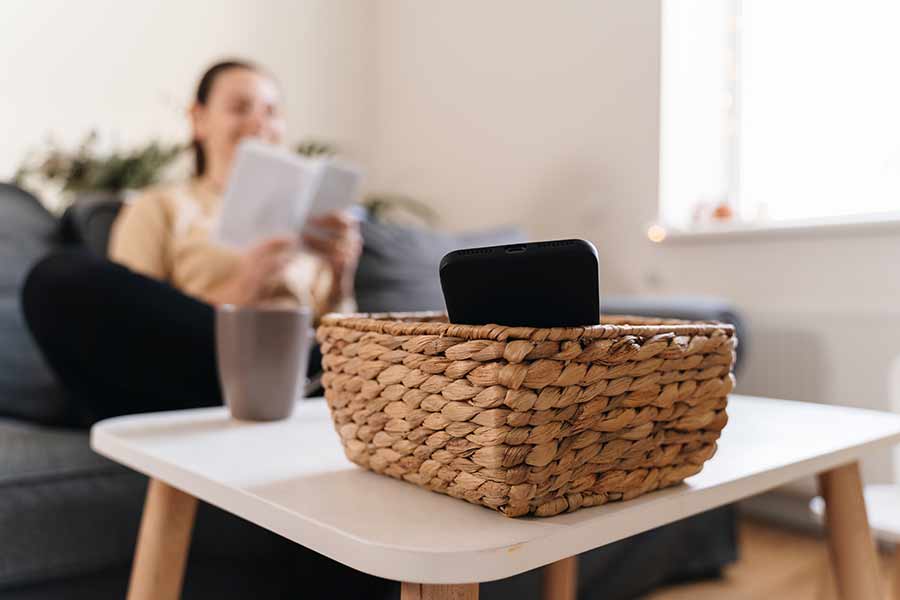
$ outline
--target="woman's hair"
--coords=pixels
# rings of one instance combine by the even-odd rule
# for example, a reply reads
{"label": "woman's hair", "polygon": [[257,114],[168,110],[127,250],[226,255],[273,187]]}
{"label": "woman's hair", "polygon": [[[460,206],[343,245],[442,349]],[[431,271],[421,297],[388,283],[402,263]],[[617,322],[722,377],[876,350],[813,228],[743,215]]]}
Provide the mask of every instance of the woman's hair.
{"label": "woman's hair", "polygon": [[[196,103],[200,105],[206,105],[213,86],[219,75],[227,71],[234,69],[246,69],[252,71],[259,72],[260,69],[254,64],[248,61],[240,60],[227,60],[215,64],[208,68],[201,78],[198,85],[195,98]],[[195,173],[198,177],[203,175],[206,170],[206,156],[205,151],[201,142],[195,138],[192,141],[195,159]]]}

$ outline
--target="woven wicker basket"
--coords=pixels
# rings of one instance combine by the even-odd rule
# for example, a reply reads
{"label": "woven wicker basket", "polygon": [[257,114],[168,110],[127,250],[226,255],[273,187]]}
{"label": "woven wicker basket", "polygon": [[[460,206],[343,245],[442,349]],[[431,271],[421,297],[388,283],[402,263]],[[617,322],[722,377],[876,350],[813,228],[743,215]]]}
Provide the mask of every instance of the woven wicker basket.
{"label": "woven wicker basket", "polygon": [[677,483],[697,473],[716,450],[716,441],[727,421],[725,401],[735,382],[731,373],[736,343],[733,326],[717,323],[696,323],[635,317],[605,317],[599,327],[547,329],[454,325],[436,313],[326,316],[317,332],[323,353],[325,394],[348,459],[363,467],[515,516],[546,516],[630,498]]}

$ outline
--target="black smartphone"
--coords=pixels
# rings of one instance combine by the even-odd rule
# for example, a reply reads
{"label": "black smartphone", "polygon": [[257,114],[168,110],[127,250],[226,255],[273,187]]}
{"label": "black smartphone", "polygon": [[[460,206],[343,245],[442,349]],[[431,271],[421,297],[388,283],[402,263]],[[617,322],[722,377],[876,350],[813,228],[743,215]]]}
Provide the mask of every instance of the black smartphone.
{"label": "black smartphone", "polygon": [[597,250],[591,242],[578,239],[569,239],[456,250],[445,255],[440,264],[440,279],[450,322],[461,324],[486,324],[493,323],[510,326],[553,327],[597,325],[600,319],[599,267]]}

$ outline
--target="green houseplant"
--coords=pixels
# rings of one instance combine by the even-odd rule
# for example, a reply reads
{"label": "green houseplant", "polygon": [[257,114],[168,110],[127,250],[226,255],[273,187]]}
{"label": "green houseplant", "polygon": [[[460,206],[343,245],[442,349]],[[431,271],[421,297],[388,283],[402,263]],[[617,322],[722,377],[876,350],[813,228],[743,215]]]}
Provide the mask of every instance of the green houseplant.
{"label": "green houseplant", "polygon": [[99,135],[93,131],[86,135],[74,150],[64,149],[51,140],[44,151],[30,153],[14,175],[13,182],[22,187],[37,191],[39,197],[44,198],[49,208],[60,211],[81,195],[117,194],[131,190],[138,190],[160,182],[168,170],[182,154],[187,146],[180,144],[169,144],[158,141],[152,141],[128,150],[117,150],[105,153],[98,150]]}
{"label": "green houseplant", "polygon": [[[170,170],[185,153],[188,145],[167,143],[154,140],[131,149],[103,153],[98,150],[99,136],[95,130],[86,135],[74,151],[64,149],[52,140],[45,150],[31,154],[18,169],[14,177],[15,184],[34,190],[54,211],[61,212],[78,197],[121,193],[138,190],[163,181]],[[429,226],[436,225],[437,215],[428,205],[414,198],[400,194],[376,193],[365,196],[361,202],[373,218],[384,221],[416,222]],[[293,148],[297,153],[310,158],[324,158],[337,156],[337,148],[330,142],[307,138]]]}
{"label": "green houseplant", "polygon": [[30,177],[37,175],[59,184],[62,190],[69,192],[99,191],[116,192],[129,189],[140,189],[158,182],[163,172],[186,148],[181,144],[164,144],[156,140],[127,151],[116,151],[104,155],[97,150],[98,134],[92,131],[82,141],[74,152],[64,150],[52,142],[44,154],[31,157],[21,165],[14,177],[15,183],[23,183]]}

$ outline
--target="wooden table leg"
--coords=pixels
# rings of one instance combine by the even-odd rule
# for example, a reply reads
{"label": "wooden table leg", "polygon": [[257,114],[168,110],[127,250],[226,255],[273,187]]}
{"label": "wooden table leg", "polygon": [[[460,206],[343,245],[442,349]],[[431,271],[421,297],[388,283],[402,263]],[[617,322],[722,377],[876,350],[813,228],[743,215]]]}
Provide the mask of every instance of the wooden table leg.
{"label": "wooden table leg", "polygon": [[822,473],[818,476],[821,493],[825,501],[825,517],[830,555],[835,574],[840,597],[844,600],[879,600],[884,597],[874,541],[869,527],[858,464],[852,463]]}
{"label": "wooden table leg", "polygon": [[894,600],[900,600],[900,544],[895,544],[893,558],[893,572],[891,584],[893,592],[891,598]]}
{"label": "wooden table leg", "polygon": [[132,600],[176,600],[180,597],[185,567],[198,499],[158,480],[152,478],[149,483],[135,553],[127,599]]}
{"label": "wooden table leg", "polygon": [[543,600],[576,600],[577,594],[577,557],[573,556],[548,565],[543,568]]}
{"label": "wooden table leg", "polygon": [[401,588],[401,600],[478,600],[479,592],[479,584],[435,585],[409,583],[403,582]]}

